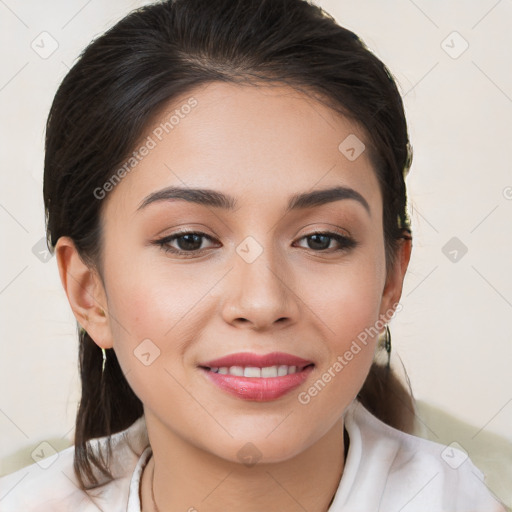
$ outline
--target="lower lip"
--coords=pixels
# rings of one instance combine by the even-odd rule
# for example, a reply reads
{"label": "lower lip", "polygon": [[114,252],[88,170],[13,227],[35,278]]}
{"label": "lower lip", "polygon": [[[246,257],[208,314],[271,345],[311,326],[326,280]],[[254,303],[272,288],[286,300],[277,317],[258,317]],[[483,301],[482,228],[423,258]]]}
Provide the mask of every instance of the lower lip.
{"label": "lower lip", "polygon": [[228,393],[242,399],[261,402],[274,400],[286,394],[299,386],[307,379],[314,367],[315,366],[308,366],[301,371],[284,376],[267,378],[254,378],[215,373],[204,368],[201,369],[211,381],[220,388]]}

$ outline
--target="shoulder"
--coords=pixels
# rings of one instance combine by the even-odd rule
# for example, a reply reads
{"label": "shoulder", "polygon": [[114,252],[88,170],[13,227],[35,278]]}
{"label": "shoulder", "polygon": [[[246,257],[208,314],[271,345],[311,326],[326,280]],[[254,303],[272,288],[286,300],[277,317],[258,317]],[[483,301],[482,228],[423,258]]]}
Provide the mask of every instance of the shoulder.
{"label": "shoulder", "polygon": [[350,437],[350,449],[354,438],[355,450],[359,452],[360,469],[368,474],[374,474],[375,478],[372,487],[375,492],[380,492],[380,506],[382,510],[391,510],[397,507],[403,512],[424,511],[469,511],[504,512],[505,508],[493,495],[486,485],[484,476],[481,470],[477,468],[465,452],[452,445],[447,446],[397,430],[384,423],[368,411],[360,402],[356,401],[349,409],[345,419]]}
{"label": "shoulder", "polygon": [[[0,478],[0,512],[70,512],[96,512],[101,509],[116,512],[125,511],[133,472],[141,455],[148,444],[143,416],[126,430],[113,435],[111,439],[112,457],[109,466],[115,480],[106,481],[97,488],[85,491],[80,488],[73,469],[74,445],[52,456]],[[95,450],[104,454],[107,438],[103,437],[92,441]]]}
{"label": "shoulder", "polygon": [[18,511],[35,512],[52,510],[58,512],[66,510],[88,511],[95,511],[99,510],[88,498],[87,494],[80,489],[73,473],[73,465],[74,447],[72,446],[39,462],[23,468],[15,472],[0,478],[0,511],[5,512],[13,512]]}

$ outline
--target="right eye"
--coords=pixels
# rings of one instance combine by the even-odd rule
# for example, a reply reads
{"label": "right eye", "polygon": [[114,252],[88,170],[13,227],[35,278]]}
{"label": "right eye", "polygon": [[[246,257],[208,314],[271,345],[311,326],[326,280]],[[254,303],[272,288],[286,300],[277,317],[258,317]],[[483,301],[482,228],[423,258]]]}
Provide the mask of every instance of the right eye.
{"label": "right eye", "polygon": [[[198,253],[202,253],[205,248],[201,248],[203,238],[213,241],[215,240],[204,233],[192,231],[180,231],[160,239],[156,240],[152,243],[162,248],[165,253],[171,253],[188,257],[192,256]],[[176,241],[178,248],[172,246],[171,243]]]}

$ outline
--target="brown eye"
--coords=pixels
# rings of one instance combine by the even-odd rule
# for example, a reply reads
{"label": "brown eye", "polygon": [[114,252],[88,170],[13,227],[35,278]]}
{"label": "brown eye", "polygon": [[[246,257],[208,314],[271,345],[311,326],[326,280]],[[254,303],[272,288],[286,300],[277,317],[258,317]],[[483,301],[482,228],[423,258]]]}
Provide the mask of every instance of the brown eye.
{"label": "brown eye", "polygon": [[357,242],[353,239],[335,232],[315,232],[301,238],[300,240],[307,239],[308,248],[316,252],[326,251],[332,249],[331,245],[333,241],[338,244],[338,248],[333,250],[347,250],[351,249],[357,245]]}
{"label": "brown eye", "polygon": [[[184,232],[178,232],[155,241],[153,243],[163,249],[165,253],[173,253],[188,256],[202,251],[206,248],[202,247],[203,239],[211,241],[215,240],[202,232],[182,231]],[[176,241],[177,248],[172,246],[171,243]]]}

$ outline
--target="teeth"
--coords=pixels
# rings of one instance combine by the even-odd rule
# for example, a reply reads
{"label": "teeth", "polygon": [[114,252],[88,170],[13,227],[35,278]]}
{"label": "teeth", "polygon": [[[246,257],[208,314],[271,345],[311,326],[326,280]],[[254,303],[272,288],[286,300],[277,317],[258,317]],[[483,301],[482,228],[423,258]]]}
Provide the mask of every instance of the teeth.
{"label": "teeth", "polygon": [[261,369],[261,377],[268,378],[273,377],[277,377],[278,375],[278,369],[277,365],[272,367],[266,367]]}
{"label": "teeth", "polygon": [[243,367],[238,366],[234,366],[229,368],[228,373],[232,375],[239,376],[244,376],[244,371]]}
{"label": "teeth", "polygon": [[288,371],[288,367],[286,365],[282,365],[278,367],[278,376],[282,376],[287,375]]}
{"label": "teeth", "polygon": [[260,368],[254,367],[245,367],[243,375],[246,377],[260,377],[262,376],[262,372]]}
{"label": "teeth", "polygon": [[298,370],[296,366],[278,365],[280,366],[274,366],[261,368],[257,367],[243,367],[239,366],[225,367],[214,367],[210,368],[210,371],[221,374],[226,374],[238,376],[242,376],[252,378],[267,378],[272,377],[285,376],[290,374],[297,373]]}

